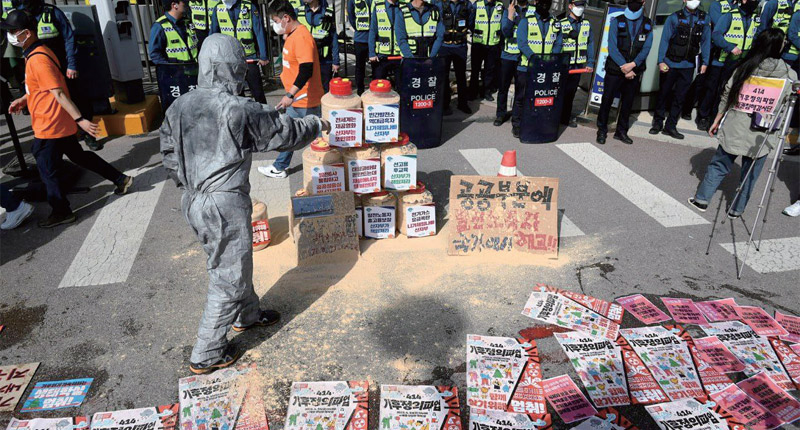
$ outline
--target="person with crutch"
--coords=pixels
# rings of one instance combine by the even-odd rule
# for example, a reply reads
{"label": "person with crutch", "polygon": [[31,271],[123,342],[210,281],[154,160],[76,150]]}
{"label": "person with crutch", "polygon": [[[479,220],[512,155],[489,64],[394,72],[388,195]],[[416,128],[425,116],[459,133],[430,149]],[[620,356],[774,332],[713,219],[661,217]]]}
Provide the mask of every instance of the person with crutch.
{"label": "person with crutch", "polygon": [[[726,85],[722,95],[718,113],[709,131],[709,136],[717,135],[719,145],[707,168],[706,173],[694,196],[688,199],[689,203],[701,212],[705,212],[711,199],[724,178],[729,174],[734,161],[738,156],[742,156],[741,176],[736,196],[727,209],[728,218],[735,219],[740,217],[746,206],[755,183],[770,151],[774,149],[762,131],[751,130],[752,119],[750,114],[734,109],[739,99],[739,95],[746,81],[755,76],[767,78],[786,79],[796,82],[797,74],[781,58],[784,46],[784,33],[779,29],[771,28],[764,31],[757,36],[751,49]],[[785,87],[778,100],[785,100],[790,90]],[[725,121],[722,127],[723,116]]]}

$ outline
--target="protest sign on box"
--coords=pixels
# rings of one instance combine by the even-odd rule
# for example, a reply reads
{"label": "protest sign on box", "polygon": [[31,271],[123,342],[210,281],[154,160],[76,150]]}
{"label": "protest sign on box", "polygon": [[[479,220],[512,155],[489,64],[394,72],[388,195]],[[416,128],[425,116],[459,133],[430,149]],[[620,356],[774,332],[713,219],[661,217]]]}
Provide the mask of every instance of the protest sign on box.
{"label": "protest sign on box", "polygon": [[788,390],[793,389],[793,384],[767,339],[758,335],[747,325],[738,321],[728,321],[704,325],[700,328],[708,335],[716,336],[745,366],[744,372],[748,377],[764,371],[782,388]]}
{"label": "protest sign on box", "polygon": [[345,191],[345,168],[344,163],[333,163],[326,165],[314,166],[312,169],[312,194],[324,194]]}
{"label": "protest sign on box", "polygon": [[385,430],[461,430],[461,422],[459,400],[456,386],[418,386],[396,385],[381,385],[380,404],[380,429]]}
{"label": "protest sign on box", "polygon": [[749,396],[758,402],[767,410],[771,412],[779,418],[783,424],[788,424],[800,419],[800,402],[780,387],[768,376],[762,372],[736,384]]}
{"label": "protest sign on box", "polygon": [[618,406],[630,404],[620,346],[611,340],[587,336],[580,332],[574,331],[563,333],[555,333],[554,336],[561,346],[582,382],[595,406],[599,407]]}
{"label": "protest sign on box", "polygon": [[707,301],[694,303],[697,307],[705,316],[708,320],[712,322],[735,321],[740,319],[735,309],[738,306],[733,298],[727,298],[727,299]]}
{"label": "protest sign on box", "polygon": [[40,363],[36,362],[19,365],[14,365],[0,366],[0,412],[6,412],[13,411],[18,403],[22,395],[25,391]]}
{"label": "protest sign on box", "polygon": [[[129,428],[133,429],[140,428],[151,430],[177,430],[179,418],[178,404],[174,404],[164,406],[122,410],[95,413],[92,418],[90,428],[92,430],[117,430]],[[189,428],[184,424],[183,429]]]}
{"label": "protest sign on box", "polygon": [[747,113],[773,114],[776,110],[779,103],[781,94],[784,88],[787,84],[787,80],[783,79],[752,76],[744,82],[740,91],[738,99],[734,109]]}
{"label": "protest sign on box", "polygon": [[751,306],[737,306],[735,309],[742,321],[748,325],[760,336],[785,336],[789,334],[786,330],[771,317],[767,312],[760,308]]}
{"label": "protest sign on box", "polygon": [[348,190],[360,194],[371,193],[380,191],[381,183],[381,167],[379,157],[372,159],[360,159],[350,160],[347,165]]}
{"label": "protest sign on box", "polygon": [[649,325],[667,321],[671,318],[667,315],[641,294],[637,294],[616,299],[619,304],[643,323]]}
{"label": "protest sign on box", "polygon": [[467,342],[467,401],[470,408],[544,416],[546,412],[546,404],[541,384],[542,377],[537,348],[533,340],[489,336],[467,335]]}
{"label": "protest sign on box", "polygon": [[89,378],[59,381],[38,382],[34,387],[25,402],[20,412],[30,412],[61,409],[66,408],[77,407],[82,404],[94,379]]}
{"label": "protest sign on box", "polygon": [[769,338],[770,342],[780,361],[783,364],[784,368],[797,389],[800,390],[800,356],[797,351],[789,347],[782,341],[776,338]]}
{"label": "protest sign on box", "polygon": [[436,234],[436,225],[435,204],[428,204],[426,205],[419,205],[406,208],[407,213],[405,217],[407,237],[421,237],[432,236]]}
{"label": "protest sign on box", "polygon": [[552,430],[552,418],[550,414],[542,416],[533,416],[525,414],[520,414],[500,412],[472,408],[470,411],[469,430]]}
{"label": "protest sign on box", "polygon": [[774,319],[787,331],[787,335],[780,336],[782,340],[796,343],[800,343],[800,317],[784,314],[777,311],[776,310]]}
{"label": "protest sign on box", "polygon": [[364,234],[366,238],[380,239],[395,238],[396,224],[395,218],[396,212],[396,208],[392,206],[368,206],[364,208]]}
{"label": "protest sign on box", "polygon": [[730,413],[732,417],[740,423],[742,427],[751,430],[771,430],[781,425],[781,420],[771,412],[763,407],[759,402],[749,396],[737,385],[731,383],[726,389],[710,394],[710,398],[723,409]]}
{"label": "protest sign on box", "polygon": [[48,418],[38,418],[26,420],[19,420],[12,418],[6,430],[89,430],[89,419],[85,416],[78,416],[76,417]]}
{"label": "protest sign on box", "polygon": [[367,381],[328,381],[324,382],[294,382],[291,387],[291,391],[284,430],[297,430],[314,429],[319,426],[324,429],[333,428],[337,430],[367,430],[369,417],[369,387]]}
{"label": "protest sign on box", "polygon": [[624,310],[620,305],[583,294],[561,289],[548,285],[539,283],[534,287],[534,291],[549,292],[561,295],[578,303],[593,311],[598,313],[607,318],[621,325]]}
{"label": "protest sign on box", "polygon": [[365,139],[368,144],[392,142],[398,140],[399,130],[399,105],[395,104],[389,104],[385,105],[368,105],[365,112]]}
{"label": "protest sign on box", "polygon": [[707,322],[694,303],[691,299],[662,297],[661,299],[665,306],[672,316],[674,321],[678,323],[697,324],[703,324]]}
{"label": "protest sign on box", "polygon": [[650,371],[659,385],[671,400],[677,400],[690,397],[700,397],[704,395],[699,377],[693,363],[689,350],[685,343],[667,328],[657,326],[651,327],[621,329],[620,333],[627,341]]}
{"label": "protest sign on box", "polygon": [[645,408],[652,418],[659,424],[660,428],[666,430],[681,429],[685,428],[695,430],[729,430],[728,422],[721,416],[704,404],[693,398],[685,398],[667,403],[645,406]]}
{"label": "protest sign on box", "polygon": [[561,327],[579,331],[587,335],[616,340],[619,329],[618,324],[587,308],[563,296],[557,294],[538,292],[534,291],[531,295],[524,308],[522,314],[528,317]]}
{"label": "protest sign on box", "polygon": [[473,176],[457,176],[451,176],[450,191],[450,218],[453,222],[448,239],[448,255],[469,255],[484,252],[521,252],[542,254],[550,258],[557,258],[558,248],[558,212],[557,208],[558,190],[558,178]]}
{"label": "protest sign on box", "polygon": [[546,399],[565,423],[570,423],[590,417],[598,413],[595,409],[589,402],[571,378],[567,375],[563,375],[556,377],[547,379],[542,381],[542,385],[544,390]]}
{"label": "protest sign on box", "polygon": [[[717,369],[704,359],[698,351],[697,346],[691,335],[682,327],[678,325],[673,326],[667,325],[666,328],[670,329],[678,335],[686,344],[689,350],[704,390],[706,394],[723,389],[734,382],[723,372],[718,371]],[[720,343],[721,346],[725,346]]]}
{"label": "protest sign on box", "polygon": [[331,194],[292,198],[291,209],[289,216],[289,223],[292,237],[296,244],[298,265],[347,261],[353,261],[359,258],[360,252],[356,222],[357,217],[355,207],[353,192],[340,192]]}
{"label": "protest sign on box", "polygon": [[339,147],[362,147],[363,137],[362,131],[363,127],[363,114],[361,109],[339,109],[337,110],[332,110],[329,115],[331,130],[329,134],[329,145]]}
{"label": "protest sign on box", "polygon": [[403,191],[415,188],[417,183],[417,158],[416,154],[396,154],[386,157],[385,162],[383,185],[386,190]]}
{"label": "protest sign on box", "polygon": [[632,404],[648,404],[665,402],[670,400],[641,359],[630,345],[622,336],[617,338],[616,343],[620,345]]}

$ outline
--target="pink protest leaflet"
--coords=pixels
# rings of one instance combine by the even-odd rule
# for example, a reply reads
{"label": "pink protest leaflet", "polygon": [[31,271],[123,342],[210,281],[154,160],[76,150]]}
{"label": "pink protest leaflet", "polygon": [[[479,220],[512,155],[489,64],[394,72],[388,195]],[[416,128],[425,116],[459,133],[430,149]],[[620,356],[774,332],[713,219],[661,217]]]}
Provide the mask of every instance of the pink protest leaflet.
{"label": "pink protest leaflet", "polygon": [[707,322],[694,303],[691,299],[675,298],[670,298],[662,297],[661,299],[665,306],[672,316],[674,321],[679,323],[694,324],[704,324]]}
{"label": "pink protest leaflet", "polygon": [[789,334],[786,330],[771,317],[767,312],[760,308],[751,306],[739,306],[735,308],[737,313],[744,322],[748,325],[760,336],[784,336]]}
{"label": "pink protest leaflet", "polygon": [[685,398],[676,401],[645,406],[645,408],[652,418],[658,423],[660,428],[666,430],[681,429],[704,430],[728,430],[729,427],[727,421],[719,414],[704,404],[693,398]]}
{"label": "pink protest leaflet", "polygon": [[558,288],[541,283],[536,285],[534,291],[555,293],[561,295],[578,303],[593,311],[598,313],[618,324],[621,324],[624,312],[624,309],[617,304],[599,299],[594,297]]}
{"label": "pink protest leaflet", "polygon": [[797,389],[800,389],[800,355],[782,341],[776,338],[769,338],[770,343],[772,346],[784,368]]}
{"label": "pink protest leaflet", "polygon": [[564,333],[555,333],[554,336],[564,350],[595,406],[602,407],[624,405],[630,404],[621,352],[619,345],[606,339],[593,338],[579,332],[566,332]]}
{"label": "pink protest leaflet", "polygon": [[781,339],[789,342],[800,343],[800,317],[784,314],[777,311],[775,313],[775,321],[787,331],[787,335],[780,336]]}
{"label": "pink protest leaflet", "polygon": [[660,386],[672,401],[690,397],[700,397],[704,396],[700,379],[695,368],[687,345],[670,330],[659,326],[637,328],[621,329],[620,333],[627,341],[650,371]]}
{"label": "pink protest leaflet", "polygon": [[776,428],[781,425],[781,420],[744,392],[736,384],[731,384],[726,389],[710,394],[711,399],[730,414],[746,428],[752,430],[770,430]]}
{"label": "pink protest leaflet", "polygon": [[603,337],[613,341],[617,338],[619,330],[618,324],[564,296],[552,293],[533,292],[525,306],[522,314],[528,317],[566,328],[579,331],[591,336]]}
{"label": "pink protest leaflet", "polygon": [[779,418],[783,424],[791,423],[800,418],[800,402],[772,381],[771,378],[762,372],[736,384],[749,396],[758,402],[767,410],[771,412]]}
{"label": "pink protest leaflet", "polygon": [[727,298],[725,299],[699,302],[695,303],[696,307],[703,313],[708,320],[712,322],[733,321],[740,320],[739,316],[736,313],[735,308],[738,306],[733,298]]}
{"label": "pink protest leaflet", "polygon": [[717,370],[723,373],[729,373],[743,371],[745,367],[716,336],[710,336],[708,337],[695,339],[694,341],[699,357]]}
{"label": "pink protest leaflet", "polygon": [[545,397],[565,423],[571,423],[594,415],[598,412],[589,402],[573,381],[567,374],[541,381],[545,393]]}
{"label": "pink protest leaflet", "polygon": [[651,302],[647,298],[640,294],[636,294],[629,296],[623,297],[616,299],[619,304],[643,323],[648,325],[662,322],[670,320],[670,317],[662,311]]}
{"label": "pink protest leaflet", "polygon": [[733,382],[726,374],[718,371],[699,356],[695,342],[689,332],[679,325],[668,326],[664,327],[671,330],[675,333],[685,342],[689,350],[701,381],[704,390],[707,394],[714,391],[718,391],[725,388]]}
{"label": "pink protest leaflet", "polygon": [[799,355],[800,355],[800,344],[792,344],[790,348],[796,353]]}
{"label": "pink protest leaflet", "polygon": [[792,390],[793,384],[767,339],[758,335],[747,325],[738,321],[729,321],[708,324],[701,327],[706,334],[715,336],[745,365],[744,374],[750,377],[764,370],[782,389]]}
{"label": "pink protest leaflet", "polygon": [[669,398],[657,382],[651,373],[624,337],[619,336],[616,342],[621,348],[628,384],[632,404],[648,404],[665,402],[669,401]]}
{"label": "pink protest leaflet", "polygon": [[547,412],[545,398],[541,385],[542,376],[536,344],[531,340],[489,336],[467,335],[467,401],[470,408],[544,416]]}
{"label": "pink protest leaflet", "polygon": [[[534,416],[523,414],[517,414],[485,410],[472,408],[470,409],[469,430],[552,430],[552,417],[550,413],[543,416]],[[446,430],[444,429],[429,429],[432,430]]]}

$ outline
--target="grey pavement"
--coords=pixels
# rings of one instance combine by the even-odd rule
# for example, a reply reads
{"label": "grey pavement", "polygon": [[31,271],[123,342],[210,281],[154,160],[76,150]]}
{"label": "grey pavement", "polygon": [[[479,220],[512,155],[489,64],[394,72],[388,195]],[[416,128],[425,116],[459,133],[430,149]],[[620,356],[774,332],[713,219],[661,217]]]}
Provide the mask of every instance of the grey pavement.
{"label": "grey pavement", "polygon": [[[282,428],[291,381],[369,379],[373,396],[371,420],[377,425],[377,389],[380,384],[454,384],[465,394],[466,334],[511,336],[541,325],[520,314],[535,283],[544,283],[608,300],[640,292],[661,307],[659,296],[705,299],[733,297],[740,304],[800,315],[797,289],[800,272],[800,220],[779,214],[800,192],[799,157],[788,157],[779,170],[760,251],[751,250],[741,281],[736,278],[736,256],[741,256],[768,173],[765,168],[743,218],[719,224],[708,256],[706,247],[720,197],[732,198],[739,170],[726,180],[706,213],[696,212],[685,203],[695,190],[715,147],[712,139],[691,135],[680,144],[660,135],[655,141],[646,136],[648,119],[642,115],[631,132],[636,142],[631,146],[610,139],[606,146],[595,145],[592,124],[565,130],[556,144],[523,145],[511,137],[509,124],[493,127],[494,104],[483,104],[473,116],[457,114],[444,120],[444,145],[419,152],[419,177],[435,195],[440,233],[434,238],[362,241],[362,257],[357,264],[296,269],[291,259],[292,243],[287,237],[286,209],[291,192],[300,188],[302,177],[300,154],[294,158],[289,179],[271,181],[253,172],[253,194],[268,202],[274,244],[255,254],[255,284],[264,304],[284,313],[279,326],[230,337],[249,350],[242,361],[259,364],[265,379],[267,412],[273,428]],[[48,215],[47,203],[37,201],[34,216],[16,230],[0,232],[0,325],[0,364],[42,362],[33,382],[83,377],[96,378],[82,408],[44,414],[53,417],[177,402],[177,379],[188,375],[187,362],[206,295],[205,256],[180,212],[180,192],[160,168],[157,134],[111,139],[99,154],[122,170],[137,172],[137,192],[123,197],[112,196],[112,185],[91,173],[83,173],[77,183],[90,191],[69,196],[80,217],[76,224],[45,231],[36,227],[36,221]],[[565,219],[558,261],[533,258],[447,257],[446,248],[449,176],[485,172],[505,150],[517,149],[518,167],[525,175],[559,177],[559,207]],[[581,384],[553,337],[537,338],[545,377],[569,374]],[[656,428],[641,406],[619,409],[642,429]],[[6,124],[2,122],[0,158],[4,165],[12,156]],[[27,149],[32,138],[23,118],[18,123]],[[257,154],[254,166],[267,164],[276,154]],[[624,328],[641,324],[626,314]],[[556,418],[554,428],[570,428]],[[0,426],[9,418],[0,414]]]}

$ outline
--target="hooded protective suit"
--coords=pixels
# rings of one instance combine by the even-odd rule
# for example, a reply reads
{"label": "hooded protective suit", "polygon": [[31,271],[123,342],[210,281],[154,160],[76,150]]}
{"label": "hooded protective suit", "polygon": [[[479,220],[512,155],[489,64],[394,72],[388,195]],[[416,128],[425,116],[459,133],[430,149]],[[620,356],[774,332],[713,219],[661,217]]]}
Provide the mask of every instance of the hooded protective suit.
{"label": "hooded protective suit", "polygon": [[206,39],[198,57],[199,73],[197,89],[178,98],[167,110],[160,134],[163,165],[185,188],[182,198],[182,207],[185,218],[197,235],[208,257],[207,268],[210,277],[206,307],[199,326],[197,341],[191,356],[191,363],[210,364],[220,359],[227,344],[227,333],[233,323],[243,326],[255,323],[259,316],[259,300],[254,291],[252,279],[253,270],[250,186],[249,179],[253,151],[293,151],[301,148],[320,134],[321,120],[311,116],[300,119],[293,119],[267,106],[237,95],[241,93],[247,68],[243,48],[237,40],[229,36],[214,33]]}

